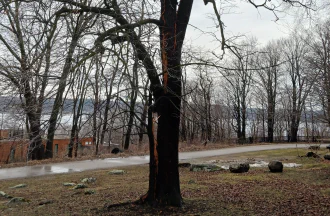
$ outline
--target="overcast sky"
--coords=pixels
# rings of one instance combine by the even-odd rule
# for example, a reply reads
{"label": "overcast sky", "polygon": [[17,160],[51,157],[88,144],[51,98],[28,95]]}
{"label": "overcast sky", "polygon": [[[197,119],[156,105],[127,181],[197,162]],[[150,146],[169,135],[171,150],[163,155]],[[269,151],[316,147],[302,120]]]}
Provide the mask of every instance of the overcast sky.
{"label": "overcast sky", "polygon": [[[276,39],[287,36],[290,30],[288,26],[292,25],[294,20],[291,15],[288,15],[284,13],[277,13],[280,19],[275,23],[276,18],[273,13],[265,9],[256,9],[250,4],[241,1],[238,8],[232,8],[231,13],[225,14],[222,17],[226,27],[225,29],[226,37],[233,35],[241,35],[243,34],[257,37],[260,44],[266,44],[269,40]],[[198,0],[194,2],[192,13],[191,12],[190,24],[204,31],[210,31],[217,32],[218,37],[220,36],[219,29],[215,27],[214,22],[209,18],[213,11],[213,6],[209,3],[206,7],[202,0]],[[191,26],[188,27],[186,40],[187,40],[208,48],[213,49],[219,44],[215,42],[213,38],[204,34],[200,31]]]}

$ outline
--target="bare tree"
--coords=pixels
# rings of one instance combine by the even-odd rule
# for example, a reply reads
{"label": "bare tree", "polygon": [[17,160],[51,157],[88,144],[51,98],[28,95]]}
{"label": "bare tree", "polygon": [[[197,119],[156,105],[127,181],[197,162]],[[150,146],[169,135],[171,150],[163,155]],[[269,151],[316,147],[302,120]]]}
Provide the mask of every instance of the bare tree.
{"label": "bare tree", "polygon": [[275,41],[268,43],[268,45],[262,50],[260,56],[259,54],[258,64],[262,69],[257,71],[258,75],[259,85],[265,93],[266,97],[267,123],[267,142],[273,142],[274,136],[275,113],[276,109],[276,100],[278,92],[279,79],[281,74],[280,73],[281,60],[280,43]]}
{"label": "bare tree", "polygon": [[308,76],[309,70],[306,59],[309,51],[310,51],[304,40],[300,36],[296,34],[291,36],[291,38],[283,41],[283,52],[286,60],[285,69],[288,75],[290,82],[286,84],[286,93],[288,97],[290,105],[289,107],[290,125],[289,141],[293,142],[297,142],[297,136],[302,113],[303,108],[305,104],[306,99],[310,92],[312,86],[316,79],[313,77]]}
{"label": "bare tree", "polygon": [[[95,23],[94,21],[95,15],[82,12],[78,12],[76,15],[76,11],[72,9],[66,9],[68,16],[66,16],[67,30],[70,35],[71,40],[66,54],[65,61],[64,66],[63,64],[62,72],[59,79],[57,91],[54,103],[50,117],[48,131],[47,135],[46,152],[46,158],[51,158],[52,156],[53,140],[56,129],[58,117],[62,106],[63,100],[63,95],[67,86],[67,81],[68,77],[73,70],[72,61],[75,51],[82,36],[85,31],[93,26]],[[79,66],[79,61],[76,66],[75,67]],[[91,56],[96,53],[92,53]],[[82,57],[82,62],[84,59]]]}
{"label": "bare tree", "polygon": [[314,84],[313,88],[313,95],[315,95],[315,98],[318,98],[318,103],[321,104],[323,111],[323,115],[319,117],[330,125],[330,30],[329,23],[330,25],[330,20],[326,20],[324,23],[320,23],[315,26],[309,33],[309,38],[312,40],[310,44],[311,49],[311,53],[307,59],[311,68],[318,73],[312,73],[321,81]]}
{"label": "bare tree", "polygon": [[58,34],[57,27],[60,14],[66,10],[62,9],[53,14],[49,15],[49,8],[56,10],[50,2],[39,4],[36,3],[28,4],[18,1],[6,1],[0,1],[0,7],[2,11],[1,16],[1,28],[0,39],[2,52],[9,54],[6,58],[1,57],[0,68],[0,74],[14,85],[17,91],[20,96],[22,105],[25,111],[27,122],[27,129],[29,133],[30,142],[28,156],[32,159],[43,159],[44,151],[41,138],[41,115],[44,102],[46,98],[46,89],[51,78],[51,69],[52,63],[51,58],[53,50],[53,46]]}
{"label": "bare tree", "polygon": [[255,56],[257,52],[255,39],[248,41],[242,42],[240,51],[234,55],[231,65],[231,69],[226,69],[220,71],[222,75],[227,81],[228,85],[224,87],[228,95],[229,101],[229,106],[232,107],[233,112],[232,112],[234,121],[233,122],[233,127],[237,134],[237,137],[240,143],[244,142],[246,137],[247,117],[248,117],[247,108],[248,108],[249,96],[251,92],[251,84],[253,81],[253,68],[255,68],[255,63],[256,59]]}

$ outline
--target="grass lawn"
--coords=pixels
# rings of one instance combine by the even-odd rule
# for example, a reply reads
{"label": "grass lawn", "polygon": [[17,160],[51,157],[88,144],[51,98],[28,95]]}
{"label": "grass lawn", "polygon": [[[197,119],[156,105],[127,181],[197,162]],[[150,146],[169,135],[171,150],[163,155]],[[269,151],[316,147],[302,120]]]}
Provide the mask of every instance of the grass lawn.
{"label": "grass lawn", "polygon": [[[293,162],[303,165],[298,168],[285,168],[283,173],[270,173],[267,168],[251,168],[248,173],[240,174],[233,174],[228,171],[208,172],[190,172],[188,168],[180,168],[181,184],[181,190],[185,205],[181,208],[166,207],[151,208],[147,205],[140,205],[128,204],[108,209],[107,206],[136,200],[147,191],[148,181],[148,166],[146,165],[122,168],[127,172],[123,175],[109,175],[107,170],[100,170],[69,174],[61,174],[30,178],[0,181],[0,190],[14,197],[24,197],[28,202],[7,204],[10,199],[0,196],[0,215],[16,215],[20,216],[39,215],[328,215],[330,211],[330,162],[322,159],[300,157],[296,155],[304,155],[308,150],[289,149],[285,150],[264,151],[207,158],[203,160],[223,160],[255,158],[268,161],[278,159],[286,163]],[[73,190],[71,186],[63,186],[64,182],[80,183],[80,180],[87,177],[93,177],[97,179],[95,183],[86,184],[89,188]],[[27,184],[27,187],[15,189],[8,188],[20,184]],[[84,193],[89,189],[96,193],[88,195]],[[47,200],[52,202],[44,205],[38,205]],[[327,150],[320,150],[319,154],[324,155]]]}

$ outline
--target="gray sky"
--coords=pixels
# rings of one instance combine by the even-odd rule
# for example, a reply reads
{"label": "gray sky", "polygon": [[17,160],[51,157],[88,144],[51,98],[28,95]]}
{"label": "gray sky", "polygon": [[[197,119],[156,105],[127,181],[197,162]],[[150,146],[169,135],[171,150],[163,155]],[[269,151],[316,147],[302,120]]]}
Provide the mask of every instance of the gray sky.
{"label": "gray sky", "polygon": [[[226,37],[234,35],[243,35],[243,34],[257,37],[260,44],[264,44],[273,39],[277,39],[288,35],[289,30],[288,26],[293,22],[292,16],[282,13],[278,13],[280,20],[274,22],[276,18],[273,13],[264,9],[256,9],[250,4],[240,1],[239,6],[240,7],[232,8],[231,13],[225,14],[222,17],[226,27],[225,29]],[[219,29],[215,27],[214,22],[209,18],[211,13],[213,15],[213,6],[209,3],[206,7],[202,0],[194,1],[192,13],[191,12],[190,24],[204,31],[208,31],[217,32],[217,36],[220,37]],[[188,27],[186,40],[198,45],[212,49],[213,49],[220,44],[215,42],[213,38],[202,33],[201,31],[197,30],[191,26]]]}

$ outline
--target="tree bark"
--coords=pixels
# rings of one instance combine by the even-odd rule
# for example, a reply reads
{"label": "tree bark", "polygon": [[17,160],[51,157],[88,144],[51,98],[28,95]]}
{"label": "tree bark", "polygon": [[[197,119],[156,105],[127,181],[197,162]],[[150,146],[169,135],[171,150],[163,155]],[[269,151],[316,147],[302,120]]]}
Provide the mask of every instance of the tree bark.
{"label": "tree bark", "polygon": [[160,36],[163,77],[163,91],[161,97],[155,98],[156,106],[157,118],[152,121],[158,121],[157,138],[154,143],[150,142],[150,165],[149,190],[146,196],[141,199],[147,199],[152,204],[156,204],[178,206],[182,206],[182,200],[180,188],[178,165],[178,151],[179,135],[180,117],[181,95],[181,83],[182,71],[180,66],[181,58],[181,52],[184,38],[191,11],[193,0],[189,0],[181,1],[177,10],[177,0],[163,0],[161,3],[161,16],[162,26],[160,26]]}

